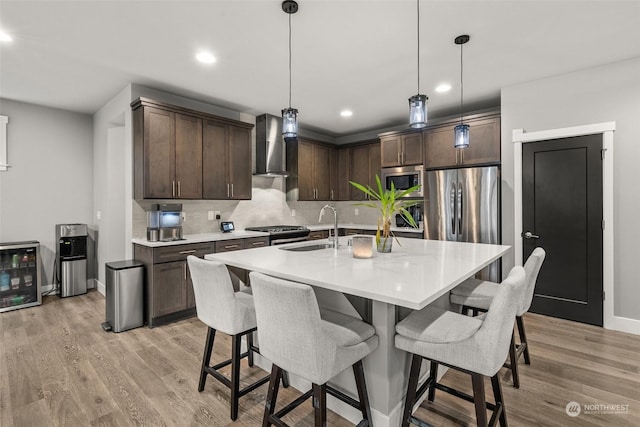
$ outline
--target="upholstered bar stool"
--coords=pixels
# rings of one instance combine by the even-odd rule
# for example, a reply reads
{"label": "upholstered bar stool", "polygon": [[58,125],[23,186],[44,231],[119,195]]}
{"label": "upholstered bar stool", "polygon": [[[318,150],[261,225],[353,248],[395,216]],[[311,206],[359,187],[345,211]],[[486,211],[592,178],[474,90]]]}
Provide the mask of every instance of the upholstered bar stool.
{"label": "upholstered bar stool", "polygon": [[[545,257],[545,251],[539,247],[534,249],[524,265],[526,277],[524,289],[517,305],[516,322],[520,339],[520,345],[516,344],[515,337],[515,331],[512,335],[512,341],[509,352],[509,362],[504,365],[511,370],[514,387],[519,388],[518,360],[524,352],[525,364],[530,365],[529,350],[522,316],[528,311],[531,305],[538,275]],[[450,294],[450,302],[463,306],[463,314],[472,309],[474,316],[480,311],[487,311],[499,287],[498,283],[470,278],[452,290]]]}
{"label": "upholstered bar stool", "polygon": [[[235,292],[227,267],[221,263],[201,259],[194,256],[188,256],[187,260],[192,278],[198,318],[208,326],[208,330],[199,381],[198,391],[204,391],[207,375],[211,375],[230,389],[230,416],[232,420],[236,420],[238,416],[238,399],[269,381],[268,375],[240,390],[240,363],[242,358],[248,357],[249,366],[253,366],[253,352],[258,350],[253,346],[252,335],[257,326],[253,297],[249,292]],[[232,358],[210,367],[210,362],[216,331],[220,331],[232,337]],[[231,364],[231,375],[230,379],[218,371],[218,370]],[[241,340],[243,336],[247,336],[247,352],[241,354]]]}
{"label": "upholstered bar stool", "polygon": [[[517,300],[525,281],[525,273],[523,267],[514,267],[495,295],[486,315],[478,317],[470,317],[432,306],[414,312],[396,325],[395,344],[397,348],[412,354],[412,359],[404,408],[402,426],[408,426],[410,422],[422,426],[428,424],[412,416],[413,407],[418,399],[429,389],[428,399],[432,402],[435,389],[439,389],[474,403],[478,426],[494,425],[498,419],[502,427],[507,427],[507,418],[498,374],[507,354],[515,316]],[[437,383],[437,368],[439,364],[470,374],[472,379],[474,397]],[[423,358],[431,361],[431,369],[429,377],[425,383],[418,388],[418,379]],[[491,378],[495,401],[495,405],[486,401],[484,389],[484,375]],[[491,409],[494,413],[488,425],[486,409]]]}
{"label": "upholstered bar stool", "polygon": [[[363,368],[362,359],[378,347],[378,338],[372,326],[356,318],[329,310],[321,313],[313,290],[310,286],[267,276],[253,271],[250,276],[254,295],[261,353],[273,363],[262,427],[271,425],[286,426],[281,418],[313,395],[315,426],[326,426],[326,394],[328,393],[361,411],[364,420],[358,425],[371,425],[371,414]],[[311,382],[313,388],[275,413],[280,376],[283,369]],[[351,366],[355,376],[359,402],[326,384],[332,377]]]}

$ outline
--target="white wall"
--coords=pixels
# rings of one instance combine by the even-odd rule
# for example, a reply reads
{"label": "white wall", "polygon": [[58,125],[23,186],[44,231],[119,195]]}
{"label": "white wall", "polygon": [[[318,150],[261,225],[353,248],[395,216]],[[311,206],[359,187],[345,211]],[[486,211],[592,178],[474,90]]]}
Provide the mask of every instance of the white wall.
{"label": "white wall", "polygon": [[[503,88],[501,94],[502,124],[502,168],[503,184],[502,191],[503,243],[512,245],[514,241],[513,231],[514,227],[513,185],[514,179],[512,129],[524,129],[528,132],[614,121],[616,122],[616,131],[614,135],[614,217],[615,221],[614,244],[614,315],[619,317],[640,320],[640,283],[637,272],[637,244],[640,239],[640,228],[636,227],[637,215],[640,210],[640,193],[638,186],[640,175],[638,164],[640,157],[640,140],[638,136],[638,124],[640,120],[640,58]],[[513,257],[503,263],[505,273],[513,264]]]}
{"label": "white wall", "polygon": [[[8,160],[12,167],[8,171],[0,172],[0,241],[37,240],[41,242],[44,275],[43,284],[53,284],[53,266],[55,254],[55,223],[83,223],[92,224],[93,191],[92,187],[93,173],[92,121],[90,115],[81,114],[0,98],[0,114],[10,117],[7,128]],[[89,262],[89,277],[94,277],[95,266]]]}

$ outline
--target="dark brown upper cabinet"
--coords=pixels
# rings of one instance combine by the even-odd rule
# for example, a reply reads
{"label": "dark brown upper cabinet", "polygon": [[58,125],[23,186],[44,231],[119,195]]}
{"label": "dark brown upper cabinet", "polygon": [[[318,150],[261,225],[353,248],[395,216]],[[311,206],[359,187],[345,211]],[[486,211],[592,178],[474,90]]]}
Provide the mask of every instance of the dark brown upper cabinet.
{"label": "dark brown upper cabinet", "polygon": [[134,128],[134,198],[139,199],[251,199],[251,124],[225,118],[140,97],[132,103]]}
{"label": "dark brown upper cabinet", "polygon": [[402,134],[384,135],[380,136],[381,152],[381,167],[393,167],[407,165],[413,165],[422,164],[423,160],[423,143],[422,132],[415,132]]}
{"label": "dark brown upper cabinet", "polygon": [[316,200],[326,201],[335,200],[337,189],[333,187],[336,181],[332,177],[332,166],[336,167],[337,159],[335,149],[324,144],[302,138],[287,141],[287,168],[291,174],[286,180],[287,194],[287,200],[311,201]]}
{"label": "dark brown upper cabinet", "polygon": [[[375,141],[367,144],[356,146],[351,149],[351,180],[365,186],[369,186],[377,191],[376,175],[380,175],[381,161],[381,146],[379,142]],[[369,199],[367,195],[354,187],[351,187],[351,200],[364,200]]]}
{"label": "dark brown upper cabinet", "polygon": [[424,163],[425,169],[434,169],[464,166],[470,166],[501,163],[500,115],[479,116],[463,121],[470,126],[470,146],[463,149],[454,149],[454,127],[460,122],[452,122],[431,128],[425,131],[425,158]]}

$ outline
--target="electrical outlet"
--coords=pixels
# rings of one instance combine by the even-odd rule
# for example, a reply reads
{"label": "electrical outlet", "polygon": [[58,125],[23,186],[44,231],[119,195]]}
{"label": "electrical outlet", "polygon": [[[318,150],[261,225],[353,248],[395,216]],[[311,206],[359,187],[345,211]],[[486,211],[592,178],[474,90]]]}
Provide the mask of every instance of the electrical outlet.
{"label": "electrical outlet", "polygon": [[207,215],[207,219],[209,220],[213,220],[214,218],[214,211],[208,211]]}
{"label": "electrical outlet", "polygon": [[296,211],[295,209],[291,209],[291,216],[294,217],[296,216]]}
{"label": "electrical outlet", "polygon": [[214,211],[215,219],[219,220],[220,218],[221,220],[221,215],[220,211]]}
{"label": "electrical outlet", "polygon": [[354,211],[354,215],[357,216],[359,215],[359,211],[358,208],[355,208]]}
{"label": "electrical outlet", "polygon": [[97,220],[101,220],[101,211],[97,210],[99,211],[96,211],[96,218]]}

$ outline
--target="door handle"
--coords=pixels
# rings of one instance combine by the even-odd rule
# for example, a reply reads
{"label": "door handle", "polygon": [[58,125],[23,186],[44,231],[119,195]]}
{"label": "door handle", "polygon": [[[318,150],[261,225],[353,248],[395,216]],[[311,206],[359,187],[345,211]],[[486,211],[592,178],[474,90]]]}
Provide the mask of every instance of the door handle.
{"label": "door handle", "polygon": [[528,231],[524,233],[523,236],[526,239],[538,239],[541,237],[538,235],[536,235],[532,233],[529,231]]}
{"label": "door handle", "polygon": [[450,206],[451,218],[452,234],[456,234],[456,219],[457,215],[456,208],[456,187],[454,184],[453,186],[450,190]]}

